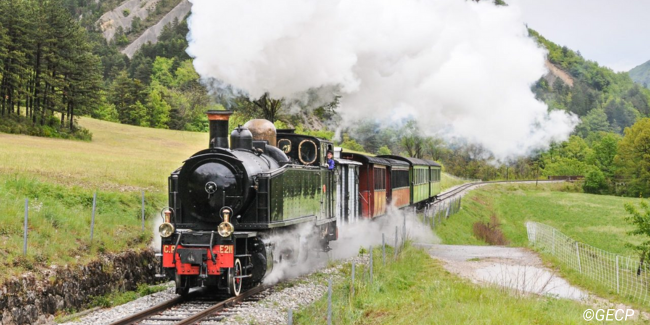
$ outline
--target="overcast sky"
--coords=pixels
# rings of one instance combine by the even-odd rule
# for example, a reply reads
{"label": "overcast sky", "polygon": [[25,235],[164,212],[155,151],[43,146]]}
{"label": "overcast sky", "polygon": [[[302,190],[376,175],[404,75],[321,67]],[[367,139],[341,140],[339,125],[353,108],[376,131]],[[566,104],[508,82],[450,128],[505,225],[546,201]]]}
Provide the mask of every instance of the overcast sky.
{"label": "overcast sky", "polygon": [[504,0],[510,5],[521,8],[524,20],[529,27],[539,32],[546,38],[557,44],[564,45],[574,50],[579,50],[584,58],[595,61],[616,71],[628,71],[634,67],[650,60],[650,0]]}

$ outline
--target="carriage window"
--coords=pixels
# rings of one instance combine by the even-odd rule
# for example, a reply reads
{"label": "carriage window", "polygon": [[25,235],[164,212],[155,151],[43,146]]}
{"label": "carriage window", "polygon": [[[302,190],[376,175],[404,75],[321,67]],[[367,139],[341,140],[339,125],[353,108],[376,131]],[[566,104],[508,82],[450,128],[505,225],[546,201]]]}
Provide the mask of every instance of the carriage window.
{"label": "carriage window", "polygon": [[408,170],[393,170],[391,173],[391,188],[395,189],[397,188],[408,187],[409,185],[409,181]]}
{"label": "carriage window", "polygon": [[386,189],[386,170],[382,168],[375,168],[374,171],[374,189],[377,190],[382,190]]}
{"label": "carriage window", "polygon": [[298,149],[299,153],[298,157],[301,162],[306,165],[312,164],[316,161],[318,153],[317,147],[315,143],[310,140],[303,140],[300,144]]}

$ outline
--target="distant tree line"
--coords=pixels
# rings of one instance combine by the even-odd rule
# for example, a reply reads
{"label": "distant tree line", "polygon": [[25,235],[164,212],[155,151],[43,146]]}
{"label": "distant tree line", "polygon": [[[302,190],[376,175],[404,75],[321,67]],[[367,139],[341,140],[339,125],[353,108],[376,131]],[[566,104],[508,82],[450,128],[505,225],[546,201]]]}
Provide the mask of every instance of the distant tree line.
{"label": "distant tree line", "polygon": [[88,113],[88,108],[94,106],[99,99],[97,95],[101,85],[99,58],[92,53],[84,29],[80,27],[65,8],[62,0],[4,0],[0,4],[0,115],[5,118],[21,116],[35,124],[54,126],[54,121],[58,121],[58,128],[68,128],[71,132],[75,129],[74,116]]}
{"label": "distant tree line", "polygon": [[176,20],[164,27],[156,44],[146,43],[130,59],[120,52],[117,44],[104,42],[97,46],[96,50],[102,61],[104,84],[103,99],[98,108],[91,112],[91,116],[105,120],[141,126],[196,131],[207,131],[208,124],[205,112],[209,109],[223,109],[209,93],[207,88],[200,82],[200,78],[194,69],[192,61],[185,51],[188,45],[186,36],[189,31],[185,20],[181,21]]}

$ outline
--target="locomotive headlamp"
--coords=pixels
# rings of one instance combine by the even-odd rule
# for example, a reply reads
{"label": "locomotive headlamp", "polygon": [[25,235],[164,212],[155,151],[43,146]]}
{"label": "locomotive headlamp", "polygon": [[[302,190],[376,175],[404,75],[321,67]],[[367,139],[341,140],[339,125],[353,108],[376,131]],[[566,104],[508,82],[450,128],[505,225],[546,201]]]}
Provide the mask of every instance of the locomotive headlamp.
{"label": "locomotive headlamp", "polygon": [[232,211],[228,208],[224,208],[221,212],[224,221],[218,225],[218,233],[223,237],[229,237],[234,231],[234,227],[231,222],[230,224],[230,219]]}
{"label": "locomotive headlamp", "polygon": [[159,226],[159,232],[161,237],[165,238],[169,237],[173,234],[175,229],[173,225],[167,221]]}
{"label": "locomotive headlamp", "polygon": [[164,223],[162,223],[159,227],[159,232],[161,237],[165,238],[169,237],[174,233],[175,229],[175,228],[171,223],[171,213],[173,213],[169,210],[165,210],[164,213]]}

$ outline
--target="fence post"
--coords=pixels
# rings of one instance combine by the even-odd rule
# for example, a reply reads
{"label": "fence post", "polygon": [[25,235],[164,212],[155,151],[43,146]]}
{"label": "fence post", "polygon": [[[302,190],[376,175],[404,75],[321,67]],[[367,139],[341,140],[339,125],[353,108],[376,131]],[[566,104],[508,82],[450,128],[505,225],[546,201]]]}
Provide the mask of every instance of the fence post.
{"label": "fence post", "polygon": [[142,210],[141,208],[142,214],[142,229],[141,229],[144,233],[145,223],[145,195],[144,190],[141,191],[142,195]]}
{"label": "fence post", "polygon": [[555,228],[553,228],[552,235],[552,254],[555,255],[555,241],[556,233]]}
{"label": "fence post", "polygon": [[351,296],[354,296],[354,292],[355,274],[355,263],[356,262],[352,261],[351,279]]}
{"label": "fence post", "polygon": [[398,242],[398,226],[396,226],[395,229],[395,240],[394,253],[394,257],[397,258]]}
{"label": "fence post", "polygon": [[372,255],[372,245],[370,245],[370,284],[372,284],[372,269],[374,262],[373,264]]}
{"label": "fence post", "polygon": [[575,242],[577,256],[577,260],[578,264],[579,272],[582,273],[581,266],[580,256],[579,251],[579,247],[578,242]]}
{"label": "fence post", "polygon": [[288,318],[287,323],[288,325],[292,325],[293,321],[292,309],[289,309],[288,312]]}
{"label": "fence post", "polygon": [[327,324],[330,325],[332,324],[332,282],[331,277],[328,282],[328,301],[327,320]]}
{"label": "fence post", "polygon": [[92,246],[94,231],[95,216],[96,206],[96,199],[97,195],[96,190],[93,196],[92,215],[91,219],[91,223],[90,242]]}
{"label": "fence post", "polygon": [[406,214],[404,214],[403,217],[403,229],[402,240],[402,244],[403,246],[405,242],[406,232]]}
{"label": "fence post", "polygon": [[26,256],[27,252],[27,248],[28,228],[28,200],[26,197],[25,201],[24,216],[24,240],[23,251],[23,255]]}
{"label": "fence post", "polygon": [[618,255],[616,255],[616,293],[620,293],[619,281],[618,274]]}
{"label": "fence post", "polygon": [[451,202],[447,202],[447,211],[445,215],[445,219],[449,219],[449,209],[451,206]]}
{"label": "fence post", "polygon": [[431,225],[434,229],[436,226],[436,218],[438,215],[438,205],[434,203],[433,206],[433,212],[431,212]]}
{"label": "fence post", "polygon": [[385,235],[386,234],[382,233],[382,265],[385,265]]}
{"label": "fence post", "polygon": [[423,222],[426,226],[427,225],[427,221],[426,216],[427,212],[426,211],[427,208],[426,203],[423,209],[423,213],[422,224]]}

